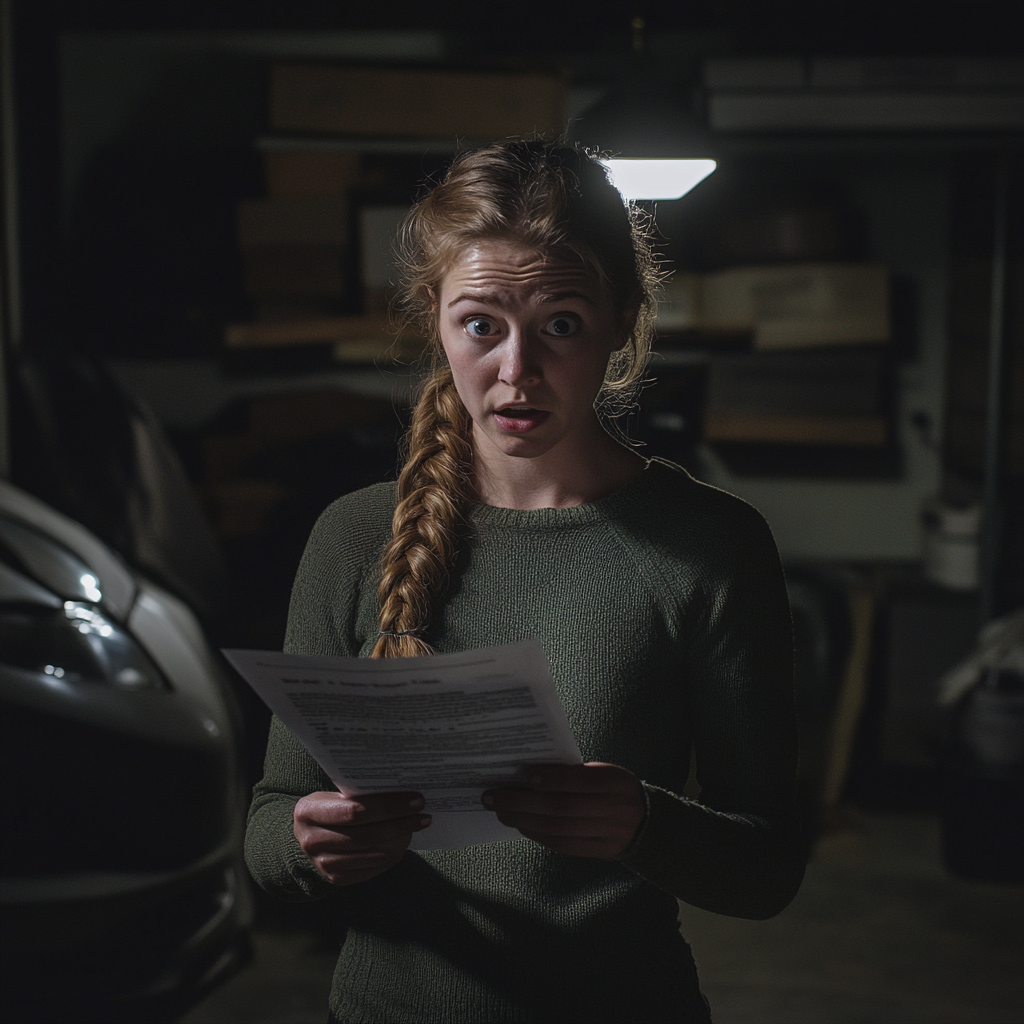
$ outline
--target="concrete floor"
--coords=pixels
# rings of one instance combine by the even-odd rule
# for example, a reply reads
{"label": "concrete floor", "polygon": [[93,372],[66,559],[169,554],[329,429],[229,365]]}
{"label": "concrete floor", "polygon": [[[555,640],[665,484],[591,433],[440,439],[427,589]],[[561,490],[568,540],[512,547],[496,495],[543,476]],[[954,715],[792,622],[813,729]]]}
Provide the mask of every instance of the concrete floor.
{"label": "concrete floor", "polygon": [[[748,922],[681,907],[682,930],[695,949],[704,990],[712,1005],[716,1024],[1020,1024],[1024,1019],[1024,887],[967,882],[948,875],[940,861],[938,820],[932,815],[865,814],[851,811],[818,843],[803,888],[791,907],[770,922]],[[335,952],[311,932],[263,929],[255,935],[255,962],[184,1017],[180,1024],[323,1024]]]}

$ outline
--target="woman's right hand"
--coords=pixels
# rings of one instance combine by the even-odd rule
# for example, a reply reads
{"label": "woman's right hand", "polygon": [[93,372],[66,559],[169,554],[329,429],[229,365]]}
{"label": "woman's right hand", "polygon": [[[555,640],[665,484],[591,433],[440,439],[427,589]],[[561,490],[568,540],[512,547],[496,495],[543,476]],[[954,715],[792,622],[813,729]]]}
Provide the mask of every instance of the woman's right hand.
{"label": "woman's right hand", "polygon": [[338,792],[315,792],[300,799],[295,805],[293,823],[295,837],[320,874],[334,885],[354,884],[373,878],[395,865],[408,847],[413,833],[430,825],[430,816],[421,814],[425,802],[421,794],[413,792],[377,794],[347,797]]}

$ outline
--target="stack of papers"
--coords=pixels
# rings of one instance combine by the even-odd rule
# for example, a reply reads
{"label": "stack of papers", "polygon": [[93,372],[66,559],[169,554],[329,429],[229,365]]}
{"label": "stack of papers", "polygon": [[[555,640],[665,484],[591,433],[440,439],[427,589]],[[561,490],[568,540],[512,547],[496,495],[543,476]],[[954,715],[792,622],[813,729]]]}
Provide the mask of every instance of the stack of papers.
{"label": "stack of papers", "polygon": [[228,659],[291,732],[301,741],[344,796],[412,790],[422,793],[433,824],[412,836],[411,850],[449,849],[522,837],[518,831],[501,824],[479,801],[483,790],[501,785],[524,785],[528,767],[541,764],[581,764],[581,755],[554,687],[547,658],[538,641],[529,641],[449,655],[395,659],[306,657],[267,651],[224,650]]}

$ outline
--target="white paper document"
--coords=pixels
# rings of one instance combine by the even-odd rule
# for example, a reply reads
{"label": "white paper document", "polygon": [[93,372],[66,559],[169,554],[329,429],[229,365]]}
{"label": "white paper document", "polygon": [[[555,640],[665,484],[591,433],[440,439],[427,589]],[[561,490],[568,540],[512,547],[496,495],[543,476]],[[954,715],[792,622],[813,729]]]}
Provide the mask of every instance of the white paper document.
{"label": "white paper document", "polygon": [[479,802],[483,790],[500,785],[522,785],[531,764],[581,764],[581,755],[554,687],[547,659],[539,642],[532,640],[516,644],[417,658],[389,659],[310,657],[255,650],[224,650],[224,654],[276,715],[305,746],[344,795],[413,790],[422,793],[433,824],[412,836],[411,850],[446,849],[521,837],[519,832],[504,825]]}

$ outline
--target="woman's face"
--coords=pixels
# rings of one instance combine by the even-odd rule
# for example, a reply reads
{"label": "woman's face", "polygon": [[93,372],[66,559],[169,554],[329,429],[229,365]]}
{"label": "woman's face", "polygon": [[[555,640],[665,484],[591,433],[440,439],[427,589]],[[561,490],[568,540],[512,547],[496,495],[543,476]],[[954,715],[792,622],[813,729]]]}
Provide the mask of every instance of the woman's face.
{"label": "woman's face", "polygon": [[442,279],[438,312],[440,337],[453,374],[455,386],[472,419],[477,447],[491,445],[506,456],[533,458],[545,454],[567,439],[581,441],[600,429],[592,406],[604,379],[610,354],[625,341],[602,291],[579,267],[547,261],[535,251],[509,241],[481,241],[467,248]]}

